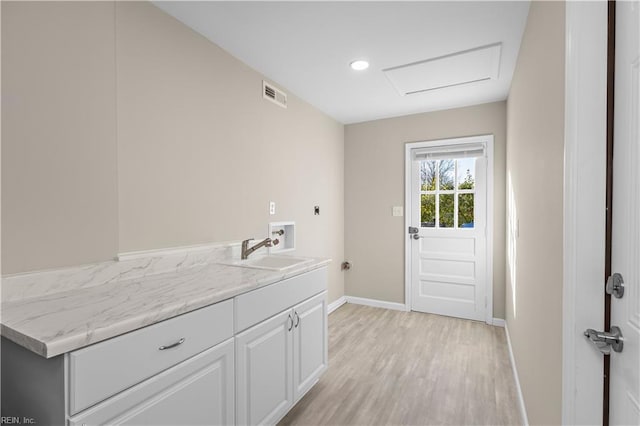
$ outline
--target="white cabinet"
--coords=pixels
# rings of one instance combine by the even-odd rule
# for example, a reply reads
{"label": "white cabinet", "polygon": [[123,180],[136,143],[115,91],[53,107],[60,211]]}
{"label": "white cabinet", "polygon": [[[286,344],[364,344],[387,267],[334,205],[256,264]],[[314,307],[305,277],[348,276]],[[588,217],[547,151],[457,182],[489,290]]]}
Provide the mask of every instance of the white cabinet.
{"label": "white cabinet", "polygon": [[44,358],[6,339],[2,338],[2,415],[34,417],[39,424],[77,426],[86,425],[246,425],[277,423],[316,382],[327,367],[327,341],[326,268],[319,268],[242,294],[230,299],[52,358]]}
{"label": "white cabinet", "polygon": [[233,336],[233,300],[227,300],[158,323],[75,351],[68,354],[68,381],[70,415],[73,415],[145,380]]}
{"label": "white cabinet", "polygon": [[293,320],[290,311],[286,311],[249,329],[236,337],[236,376],[237,382],[236,403],[237,411],[236,418],[239,425],[254,424],[275,424],[289,409],[293,405],[292,359],[293,339],[292,328]]}
{"label": "white cabinet", "polygon": [[236,297],[234,306],[235,318],[235,333],[237,334],[256,324],[293,307],[299,303],[326,290],[327,286],[327,268],[321,268],[286,279],[243,294]]}
{"label": "white cabinet", "polygon": [[150,379],[121,393],[116,396],[69,419],[69,426],[96,425],[108,424],[113,425],[230,425],[234,423],[234,343],[232,338],[225,342],[203,352],[176,366],[156,375]]}
{"label": "white cabinet", "polygon": [[234,403],[235,395],[233,300],[226,300],[95,344],[72,352],[47,359],[4,339],[2,343],[2,404],[3,414],[33,417],[39,425],[172,425],[233,424],[235,415]]}
{"label": "white cabinet", "polygon": [[294,401],[299,400],[315,383],[328,366],[328,334],[326,293],[322,293],[294,307],[293,352],[293,367]]}
{"label": "white cabinet", "polygon": [[327,319],[326,292],[323,292],[255,326],[236,336],[236,421],[240,425],[276,424],[289,410],[314,384],[327,367]]}

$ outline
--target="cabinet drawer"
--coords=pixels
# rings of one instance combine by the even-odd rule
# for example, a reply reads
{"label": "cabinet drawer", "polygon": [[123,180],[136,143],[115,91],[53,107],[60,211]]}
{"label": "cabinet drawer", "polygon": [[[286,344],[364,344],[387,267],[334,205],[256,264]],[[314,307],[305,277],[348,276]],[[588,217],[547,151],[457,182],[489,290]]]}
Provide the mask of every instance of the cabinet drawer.
{"label": "cabinet drawer", "polygon": [[[195,355],[233,336],[233,301],[229,300],[176,317],[70,353],[68,357],[69,410],[72,415]],[[171,345],[181,341],[182,343],[171,347]]]}
{"label": "cabinet drawer", "polygon": [[230,339],[215,347],[207,350],[182,363],[167,370],[115,396],[80,414],[69,419],[69,426],[94,425],[188,425],[234,425],[234,340]]}
{"label": "cabinet drawer", "polygon": [[235,300],[236,334],[255,324],[273,316],[285,310],[306,299],[326,290],[327,271],[325,267],[272,284],[236,297]]}

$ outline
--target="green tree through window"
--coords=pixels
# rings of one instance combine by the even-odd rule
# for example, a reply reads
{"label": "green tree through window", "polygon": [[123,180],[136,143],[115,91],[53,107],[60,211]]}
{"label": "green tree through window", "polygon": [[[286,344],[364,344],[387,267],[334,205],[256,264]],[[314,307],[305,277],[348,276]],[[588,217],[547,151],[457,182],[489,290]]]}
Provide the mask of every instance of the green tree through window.
{"label": "green tree through window", "polygon": [[[456,179],[456,161],[460,165],[460,161],[452,159],[434,161],[420,161],[421,201],[421,221],[422,227],[435,227],[436,215],[436,196],[439,196],[439,228],[453,228],[455,213],[455,197],[458,196],[458,227],[473,227],[474,217],[474,193],[453,194],[457,184],[459,190],[473,190],[475,186],[474,177],[468,168],[464,177],[460,182],[461,176]],[[447,191],[447,193],[436,195],[440,191]],[[439,187],[439,191],[435,190]]]}
{"label": "green tree through window", "polygon": [[[467,224],[472,224],[474,221],[474,194],[467,193],[465,194],[459,194],[458,207],[458,223],[461,227]],[[464,181],[459,184],[458,188],[462,190],[473,190],[475,186],[474,179],[469,170],[467,170]]]}

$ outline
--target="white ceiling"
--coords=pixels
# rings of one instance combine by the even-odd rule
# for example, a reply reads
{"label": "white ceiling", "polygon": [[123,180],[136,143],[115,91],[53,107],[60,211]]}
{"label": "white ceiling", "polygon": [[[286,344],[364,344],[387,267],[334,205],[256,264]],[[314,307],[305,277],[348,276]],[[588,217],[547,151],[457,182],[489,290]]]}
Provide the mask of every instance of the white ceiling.
{"label": "white ceiling", "polygon": [[[345,124],[376,119],[478,104],[506,99],[508,93],[529,8],[528,1],[466,2],[439,1],[419,2],[271,2],[155,1],[157,6],[203,35],[280,86]],[[437,62],[427,60],[500,43],[498,77],[401,96],[383,70],[424,61],[431,66]],[[462,74],[457,60],[440,61],[438,75]],[[369,69],[360,72],[350,69],[349,63],[355,59],[367,59],[370,63]]]}

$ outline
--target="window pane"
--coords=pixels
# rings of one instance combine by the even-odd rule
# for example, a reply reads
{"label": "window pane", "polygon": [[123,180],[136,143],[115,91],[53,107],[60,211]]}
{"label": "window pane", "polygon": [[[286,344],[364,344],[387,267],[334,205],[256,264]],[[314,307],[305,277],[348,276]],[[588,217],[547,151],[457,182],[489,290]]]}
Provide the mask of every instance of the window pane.
{"label": "window pane", "polygon": [[458,226],[461,228],[474,228],[474,194],[459,194],[458,205]]}
{"label": "window pane", "polygon": [[440,194],[439,204],[439,226],[442,228],[452,228],[454,225],[454,194]]}
{"label": "window pane", "polygon": [[421,190],[424,191],[434,191],[436,188],[436,184],[435,180],[436,174],[436,161],[420,161],[420,168]]}
{"label": "window pane", "polygon": [[422,194],[421,197],[421,227],[435,227],[435,195],[429,194]]}
{"label": "window pane", "polygon": [[439,160],[439,190],[453,190],[455,185],[454,181],[455,177],[455,160]]}
{"label": "window pane", "polygon": [[466,158],[457,160],[458,164],[457,171],[457,179],[458,189],[474,189],[475,185],[475,158]]}

